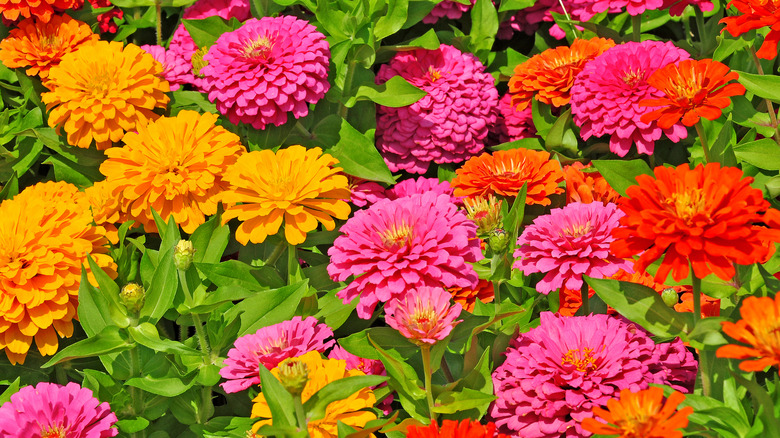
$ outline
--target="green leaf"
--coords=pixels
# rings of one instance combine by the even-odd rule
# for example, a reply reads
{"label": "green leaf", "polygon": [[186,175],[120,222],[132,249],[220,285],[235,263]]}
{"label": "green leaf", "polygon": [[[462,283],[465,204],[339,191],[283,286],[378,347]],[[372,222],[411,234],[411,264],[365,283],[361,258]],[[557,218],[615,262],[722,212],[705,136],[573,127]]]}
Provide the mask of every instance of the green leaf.
{"label": "green leaf", "polygon": [[654,176],[653,172],[644,161],[638,159],[634,160],[593,160],[592,163],[613,189],[617,191],[622,196],[626,196],[626,189],[633,185],[637,185],[636,177],[640,175],[647,175]]}
{"label": "green leaf", "polygon": [[195,251],[193,255],[193,261],[197,263],[219,263],[229,241],[230,231],[228,226],[220,224],[220,217],[218,215],[211,218],[203,224],[198,227],[190,237],[190,240],[193,244]]}
{"label": "green leaf", "polygon": [[573,119],[572,118],[571,109],[568,109],[556,119],[545,138],[545,148],[549,151],[555,151],[560,152],[569,157],[576,157],[578,154],[578,142],[572,126]]}
{"label": "green leaf", "polygon": [[472,52],[476,54],[484,64],[486,64],[488,54],[493,45],[499,25],[497,12],[493,3],[491,0],[477,0],[471,10],[471,30],[469,34],[471,41],[471,46]]}
{"label": "green leaf", "polygon": [[[113,323],[121,327],[127,327],[129,320],[125,306],[121,304],[119,296],[120,292],[120,288],[94,260],[92,256],[88,256],[88,261],[90,269],[98,284],[98,291],[105,299],[108,304],[107,310]],[[100,309],[100,311],[105,311],[105,309]],[[80,297],[80,306],[81,304],[81,295]]]}
{"label": "green leaf", "polygon": [[[237,260],[227,260],[220,263],[194,263],[197,269],[210,281],[215,285],[219,287],[227,287],[236,286],[249,291],[260,291],[274,286],[279,287],[278,283],[273,280],[273,274],[264,271],[273,271],[273,268],[269,267],[255,268],[247,264]],[[263,283],[257,279],[264,279]]]}
{"label": "green leaf", "polygon": [[416,354],[419,348],[411,343],[396,330],[389,327],[373,327],[339,339],[339,344],[349,352],[359,357],[370,359],[378,360],[382,358],[382,354],[375,349],[374,344],[378,345],[384,350],[393,350],[399,353],[402,358],[406,359]]}
{"label": "green leaf", "polygon": [[303,407],[309,421],[313,421],[321,419],[326,415],[327,406],[331,403],[339,400],[343,400],[365,387],[376,386],[386,381],[388,377],[372,375],[345,377],[329,383],[315,393],[304,403]]}
{"label": "green leaf", "polygon": [[18,177],[15,171],[11,176],[9,180],[5,183],[0,193],[0,200],[12,199],[14,197],[19,193]]}
{"label": "green leaf", "polygon": [[394,184],[395,180],[381,155],[375,147],[374,142],[351,126],[347,121],[342,118],[338,144],[326,151],[340,161],[337,165],[347,174],[372,181],[377,181],[389,184]]}
{"label": "green leaf", "polygon": [[135,387],[147,392],[165,397],[176,397],[182,394],[192,387],[194,383],[193,378],[186,382],[180,378],[170,377],[157,378],[150,376],[144,376],[142,377],[135,377],[126,381],[124,385]]}
{"label": "green leaf", "polygon": [[732,145],[736,143],[736,134],[733,127],[733,123],[731,120],[727,120],[721,129],[716,139],[710,147],[710,153],[713,161],[719,163],[725,167],[737,167],[737,160]]}
{"label": "green leaf", "polygon": [[53,166],[56,180],[69,182],[81,188],[92,186],[97,181],[104,179],[104,176],[99,172],[98,168],[84,165],[67,159],[59,155],[50,155],[42,164],[48,164]]}
{"label": "green leaf", "polygon": [[61,362],[77,358],[100,356],[121,352],[133,348],[134,344],[129,338],[128,334],[123,330],[114,326],[107,326],[100,332],[93,336],[70,345],[59,351],[47,362],[41,368],[46,368]]}
{"label": "green leaf", "polygon": [[141,431],[145,429],[149,426],[150,422],[146,419],[142,417],[133,417],[131,418],[125,418],[121,420],[117,421],[116,425],[119,429],[121,431],[127,434],[132,434]]}
{"label": "green leaf", "polygon": [[79,305],[77,311],[80,323],[85,332],[89,336],[94,336],[108,326],[114,325],[112,319],[109,301],[103,293],[89,283],[87,276],[86,271],[82,266],[82,272],[78,294],[79,298]]}
{"label": "green leaf", "polygon": [[213,45],[222,34],[238,29],[242,24],[235,18],[228,21],[218,16],[213,16],[203,19],[193,20],[187,19],[181,20],[195,43],[200,48],[207,47]]}
{"label": "green leaf", "polygon": [[171,101],[170,106],[172,110],[170,115],[174,116],[183,109],[199,110],[199,112],[217,113],[216,105],[208,100],[206,93],[187,90],[179,89],[171,93]]}
{"label": "green leaf", "polygon": [[531,103],[532,107],[532,116],[534,125],[537,131],[537,135],[541,138],[545,138],[556,121],[557,119],[551,114],[551,106],[543,103],[533,98]]}
{"label": "green leaf", "polygon": [[478,409],[481,411],[487,407],[497,397],[491,394],[486,394],[482,392],[467,388],[462,389],[464,390],[458,392],[448,391],[439,394],[434,404],[434,412],[442,414],[451,414],[459,411],[463,411],[471,409]]}
{"label": "green leaf", "polygon": [[9,384],[5,391],[0,395],[0,406],[1,406],[10,400],[11,395],[15,394],[19,390],[20,386],[20,379],[18,376],[13,382]]}
{"label": "green leaf", "polygon": [[738,81],[749,91],[759,97],[771,100],[775,102],[780,102],[780,76],[770,75],[762,75],[747,73],[742,71],[732,70],[740,75]]}
{"label": "green leaf", "polygon": [[727,318],[719,317],[708,317],[702,319],[697,322],[693,329],[688,335],[689,339],[705,346],[711,347],[724,345],[728,343],[721,330],[721,322],[727,320]]}
{"label": "green leaf", "polygon": [[[369,100],[386,107],[401,107],[408,106],[418,101],[428,93],[411,84],[405,79],[399,75],[393,77],[385,83],[378,85],[373,84],[361,85],[357,88],[354,101]],[[354,106],[353,98],[344,105],[350,107]]]}
{"label": "green leaf", "polygon": [[407,43],[403,45],[399,46],[391,46],[396,49],[401,50],[408,49],[421,48],[431,50],[435,50],[439,48],[441,44],[436,33],[433,29],[429,29],[427,32],[420,36],[411,40]]}
{"label": "green leaf", "polygon": [[175,341],[168,339],[161,338],[155,326],[147,322],[129,328],[129,334],[137,343],[156,351],[164,352],[179,355],[190,355],[203,356],[202,352]]}
{"label": "green leaf", "polygon": [[765,138],[756,141],[740,144],[733,147],[733,151],[739,161],[748,163],[761,169],[776,171],[780,170],[780,154],[777,153],[778,149],[778,145],[772,138]]}
{"label": "green leaf", "polygon": [[380,15],[374,24],[373,33],[377,42],[395,33],[401,29],[406,21],[408,12],[409,0],[387,0],[387,9],[385,13]]}
{"label": "green leaf", "polygon": [[294,405],[293,397],[271,373],[265,366],[259,365],[259,374],[261,382],[262,392],[265,398],[272,416],[274,427],[297,425],[292,408]]}
{"label": "green leaf", "polygon": [[140,318],[155,325],[165,313],[173,307],[173,303],[177,293],[178,287],[178,281],[177,270],[174,263],[173,254],[174,248],[172,247],[165,251],[159,260],[154,272],[151,282],[146,292],[145,302],[139,313]]}
{"label": "green leaf", "polygon": [[261,291],[237,304],[227,312],[226,320],[230,320],[240,314],[241,324],[239,336],[255,332],[260,328],[281,322],[292,317],[301,300],[308,290],[308,279],[304,281],[273,290]]}
{"label": "green leaf", "polygon": [[421,421],[425,421],[430,418],[426,402],[425,401],[426,393],[421,387],[421,383],[414,368],[406,362],[400,356],[396,351],[390,350],[386,351],[374,342],[369,335],[368,340],[374,346],[386,368],[390,387],[396,390],[398,393],[400,401],[405,411],[412,417]]}
{"label": "green leaf", "polygon": [[498,12],[502,12],[520,10],[533,6],[535,2],[534,0],[502,0],[499,7]]}
{"label": "green leaf", "polygon": [[[161,237],[161,241],[159,249],[160,253],[164,253],[169,249],[173,249],[181,239],[179,228],[172,215],[168,215],[167,222],[152,208],[152,214],[155,224],[158,229],[158,233]],[[157,261],[153,264],[157,265]]]}

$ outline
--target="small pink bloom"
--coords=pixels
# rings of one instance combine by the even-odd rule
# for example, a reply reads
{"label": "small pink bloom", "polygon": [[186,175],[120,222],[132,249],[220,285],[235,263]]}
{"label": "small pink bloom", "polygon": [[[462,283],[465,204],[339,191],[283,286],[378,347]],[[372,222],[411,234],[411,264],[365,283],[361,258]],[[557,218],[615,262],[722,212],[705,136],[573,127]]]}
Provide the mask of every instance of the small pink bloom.
{"label": "small pink bloom", "polygon": [[419,177],[415,179],[408,179],[400,182],[385,192],[388,199],[395,199],[428,192],[432,192],[438,195],[444,194],[450,196],[453,202],[458,203],[461,199],[453,196],[454,190],[448,181],[441,181],[437,178],[431,178]]}
{"label": "small pink bloom", "polygon": [[536,129],[533,122],[532,109],[531,104],[522,111],[519,111],[511,105],[511,96],[508,92],[499,100],[498,107],[498,111],[499,115],[496,123],[492,129],[493,138],[497,138],[497,144],[535,137],[536,133]]}
{"label": "small pink bloom", "polygon": [[476,1],[477,0],[470,0],[470,5],[463,4],[452,0],[443,0],[434,7],[429,14],[422,19],[422,22],[426,24],[432,24],[437,22],[441,18],[446,17],[453,20],[456,20],[462,17],[463,13],[471,10]]}
{"label": "small pink bloom", "polygon": [[386,199],[385,188],[376,182],[366,180],[348,175],[350,194],[350,202],[357,207],[365,207],[373,204],[380,199]]}
{"label": "small pink bloom", "polygon": [[189,83],[188,79],[188,75],[192,76],[192,65],[187,63],[173,52],[161,46],[153,45],[144,45],[140,48],[153,55],[154,59],[163,65],[162,77],[169,82],[171,91],[176,91],[184,84]]}
{"label": "small pink bloom", "polygon": [[460,314],[462,309],[460,304],[451,305],[451,294],[440,287],[433,287],[421,286],[408,292],[402,300],[394,299],[386,308],[387,314],[385,318],[386,323],[398,331],[406,338],[419,345],[427,344],[432,345],[446,338],[457,324],[463,320],[454,321]]}

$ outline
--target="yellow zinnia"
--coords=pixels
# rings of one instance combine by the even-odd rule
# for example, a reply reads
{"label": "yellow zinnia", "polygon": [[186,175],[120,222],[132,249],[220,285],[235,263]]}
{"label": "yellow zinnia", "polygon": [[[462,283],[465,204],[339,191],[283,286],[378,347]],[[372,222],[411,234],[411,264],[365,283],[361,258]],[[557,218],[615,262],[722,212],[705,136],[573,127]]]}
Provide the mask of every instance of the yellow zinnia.
{"label": "yellow zinnia", "polygon": [[[327,406],[325,416],[321,419],[308,422],[308,433],[311,438],[338,438],[338,421],[355,428],[362,428],[368,422],[377,418],[373,412],[360,409],[372,408],[377,400],[372,391],[367,387],[359,390],[345,399],[332,402]],[[346,370],[346,360],[323,359],[318,351],[312,351],[296,358],[305,364],[309,371],[308,380],[301,394],[303,404],[315,393],[329,383],[347,377],[365,375],[357,369]],[[254,400],[251,417],[264,419],[253,424],[253,431],[257,432],[260,427],[272,424],[271,413],[264,394],[260,393]],[[270,371],[275,377],[279,378],[279,368],[277,367]]]}
{"label": "yellow zinnia", "polygon": [[263,242],[267,236],[278,233],[283,221],[286,241],[294,245],[304,243],[307,233],[317,228],[319,221],[328,231],[335,228],[334,218],[345,219],[349,216],[350,206],[344,201],[350,197],[347,178],[339,173],[342,169],[334,166],[339,162],[329,154],[323,154],[320,148],[307,149],[302,146],[296,145],[275,152],[268,150],[256,151],[243,155],[224,175],[232,187],[223,194],[222,202],[226,204],[226,210],[222,218],[223,224],[234,218],[242,222],[236,232],[236,239],[242,244]]}

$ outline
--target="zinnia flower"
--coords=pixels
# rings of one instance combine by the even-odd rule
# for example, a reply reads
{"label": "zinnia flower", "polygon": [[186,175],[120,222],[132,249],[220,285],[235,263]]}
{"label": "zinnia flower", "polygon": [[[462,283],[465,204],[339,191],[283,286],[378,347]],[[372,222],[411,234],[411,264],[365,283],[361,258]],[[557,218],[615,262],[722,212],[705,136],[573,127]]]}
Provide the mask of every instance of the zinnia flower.
{"label": "zinnia flower", "polygon": [[[354,428],[361,428],[369,421],[376,419],[376,414],[367,409],[373,407],[376,402],[373,392],[368,388],[363,388],[344,399],[335,401],[327,406],[325,416],[318,420],[308,421],[308,433],[311,438],[338,438],[338,421]],[[323,359],[318,352],[311,352],[303,355],[299,358],[307,367],[309,371],[308,380],[301,395],[301,399],[304,403],[327,384],[346,377],[360,376],[365,374],[355,369],[347,370],[345,360]],[[254,424],[253,431],[257,432],[261,426],[272,424],[271,413],[264,394],[260,393],[254,400],[251,417],[264,419]],[[274,368],[271,372],[278,378],[278,368]]]}
{"label": "zinnia flower", "polygon": [[62,182],[47,182],[28,187],[14,198],[0,203],[0,263],[0,349],[4,350],[12,364],[23,363],[34,340],[41,355],[52,355],[58,351],[58,337],[70,337],[73,333],[72,321],[76,316],[82,267],[91,253],[96,262],[114,276],[116,266],[107,254],[105,230],[94,225],[86,198],[75,186]]}
{"label": "zinnia flower", "polygon": [[575,162],[572,164],[564,167],[563,171],[566,188],[566,202],[569,203],[575,202],[590,203],[598,201],[607,204],[616,202],[620,195],[611,187],[603,176],[595,169],[588,165],[586,166],[579,162]]}
{"label": "zinnia flower", "polygon": [[[118,31],[118,24],[112,19],[117,18],[121,20],[123,17],[123,10],[117,7],[113,7],[113,8],[96,16],[100,32],[115,33]],[[105,8],[114,6],[110,0],[88,0],[93,9]]]}
{"label": "zinnia flower", "polygon": [[327,325],[318,322],[316,318],[310,317],[303,319],[299,316],[295,316],[290,320],[262,328],[255,333],[242,336],[235,341],[234,348],[229,349],[224,365],[219,374],[228,381],[221,385],[227,393],[239,392],[252,386],[260,384],[259,369],[261,365],[272,371],[284,359],[300,356],[310,351],[324,352],[336,342],[332,340],[333,333]]}
{"label": "zinnia flower", "polygon": [[664,377],[670,373],[657,362],[661,356],[654,351],[658,348],[644,331],[607,315],[594,315],[578,317],[563,317],[544,311],[540,316],[540,325],[512,341],[505,361],[493,374],[494,390],[497,397],[489,413],[501,432],[525,438],[549,438],[590,436],[589,432],[582,429],[581,420],[592,416],[592,408],[605,404],[623,389],[638,390],[647,388],[650,383],[666,384]]}
{"label": "zinnia flower", "polygon": [[727,82],[738,79],[738,74],[730,70],[728,66],[712,59],[685,60],[675,64],[669,64],[655,71],[647,80],[648,84],[662,91],[666,95],[659,98],[651,98],[641,101],[639,105],[660,108],[642,115],[640,120],[645,123],[656,120],[660,129],[667,129],[681,120],[685,126],[693,126],[703,117],[709,120],[714,120],[720,117],[723,109],[731,104],[730,96],[743,95],[746,90],[742,84]]}
{"label": "zinnia flower", "polygon": [[503,151],[497,151],[492,154],[484,153],[480,156],[469,159],[462,167],[456,170],[456,176],[451,183],[455,190],[455,196],[474,197],[485,197],[490,194],[513,198],[521,191],[523,184],[527,183],[526,204],[550,205],[550,195],[564,192],[558,185],[563,179],[563,173],[558,162],[551,160],[548,152],[536,151],[528,149],[519,148]]}
{"label": "zinnia flower", "polygon": [[499,100],[498,107],[499,116],[496,123],[493,128],[494,134],[497,138],[497,143],[502,143],[514,141],[526,138],[531,138],[535,136],[536,130],[533,120],[531,107],[529,106],[520,112],[511,104],[511,95],[507,93]]}
{"label": "zinnia flower", "polygon": [[618,257],[631,257],[641,253],[635,269],[642,270],[664,255],[655,277],[657,281],[664,282],[671,270],[674,279],[679,282],[689,275],[689,261],[697,277],[702,278],[712,273],[727,282],[735,275],[734,263],[749,265],[757,262],[768,256],[768,241],[777,241],[777,236],[758,224],[762,222],[762,214],[769,206],[761,191],[750,186],[754,178],[743,178],[743,171],[734,167],[721,167],[717,162],[691,169],[687,163],[674,168],[655,167],[655,178],[642,174],[636,178],[638,185],[627,188],[627,197],[619,199],[620,208],[625,214],[620,220],[620,227],[612,231],[616,239],[611,245],[611,252]]}
{"label": "zinnia flower", "polygon": [[292,16],[281,16],[247,20],[239,29],[221,35],[203,58],[208,64],[200,70],[210,101],[215,102],[219,112],[226,115],[233,124],[246,123],[257,129],[264,129],[269,123],[278,126],[286,123],[290,111],[296,119],[308,115],[308,104],[318,102],[329,89],[328,74],[330,51],[324,35],[306,21]]}
{"label": "zinnia flower", "polygon": [[386,306],[386,315],[385,320],[388,325],[397,330],[410,341],[419,345],[432,345],[446,338],[452,330],[462,320],[454,321],[460,315],[462,308],[460,304],[451,305],[451,295],[441,287],[433,287],[421,286],[407,291],[406,295],[402,299],[396,298]]}
{"label": "zinnia flower", "polygon": [[428,94],[409,106],[397,108],[377,106],[377,118],[376,143],[390,169],[395,172],[401,170],[419,174],[425,173],[431,163],[459,163],[483,150],[489,127],[495,123],[498,97],[493,78],[475,56],[469,53],[463,53],[450,45],[441,45],[437,50],[420,49],[397,52],[389,63],[381,66],[376,77],[377,84],[382,84],[395,76],[400,76]]}
{"label": "zinnia flower", "polygon": [[469,419],[464,419],[459,422],[454,420],[443,420],[441,427],[435,421],[427,426],[408,425],[406,438],[509,438],[507,435],[496,432],[496,427],[494,423],[489,423],[483,425],[477,421]]}
{"label": "zinnia flower", "polygon": [[671,16],[681,16],[688,5],[692,5],[699,8],[702,12],[708,12],[714,10],[714,3],[710,0],[663,0],[663,5],[658,9],[668,9]]}
{"label": "zinnia flower", "polygon": [[27,18],[34,17],[39,19],[43,23],[49,22],[55,13],[71,9],[79,9],[83,4],[83,0],[0,0],[0,14],[5,19],[15,21],[20,17]]}
{"label": "zinnia flower", "polygon": [[192,76],[192,65],[186,62],[174,52],[166,49],[164,47],[155,45],[142,45],[141,48],[152,55],[156,61],[163,65],[163,69],[160,77],[166,80],[170,85],[170,91],[176,91],[184,84],[189,83],[188,76]]}
{"label": "zinnia flower", "polygon": [[738,359],[742,360],[739,365],[740,369],[747,372],[758,371],[763,371],[770,366],[780,365],[780,339],[777,335],[777,327],[780,320],[780,294],[776,294],[774,298],[749,296],[745,298],[740,309],[740,314],[742,318],[735,323],[728,321],[722,321],[723,332],[735,340],[748,345],[731,344],[720,347],[716,353],[717,357]]}
{"label": "zinnia flower", "polygon": [[[355,369],[362,372],[367,375],[386,376],[387,372],[385,367],[381,360],[369,359],[356,356],[350,353],[337,344],[328,354],[328,359],[336,359],[345,361],[347,371]],[[387,416],[392,410],[391,405],[394,398],[392,392],[377,405]],[[388,382],[385,382],[370,388],[373,390],[379,388],[388,386]]]}
{"label": "zinnia flower", "polygon": [[129,220],[128,215],[120,210],[120,201],[119,197],[113,195],[113,185],[105,180],[96,182],[91,186],[87,188],[83,192],[89,204],[95,224],[105,229],[107,239],[113,244],[119,244],[117,224],[123,223]]}
{"label": "zinnia flower", "polygon": [[509,82],[509,91],[512,95],[512,106],[521,111],[531,104],[531,99],[535,97],[538,101],[558,107],[568,104],[570,100],[570,90],[574,83],[576,77],[583,69],[585,65],[608,49],[615,45],[611,39],[593,38],[589,40],[576,39],[570,47],[562,46],[545,50],[515,67],[514,74]]}
{"label": "zinnia flower", "polygon": [[640,101],[650,98],[659,98],[663,96],[663,92],[648,84],[648,77],[662,67],[690,57],[687,52],[674,46],[671,42],[648,41],[639,43],[628,42],[606,50],[603,54],[587,64],[577,77],[571,89],[571,105],[575,123],[582,128],[581,133],[583,140],[604,135],[611,135],[609,142],[611,151],[621,156],[625,156],[633,144],[636,144],[638,152],[650,155],[654,152],[654,144],[664,132],[671,140],[676,142],[687,136],[687,130],[680,122],[663,129],[653,119],[647,122],[640,120],[641,116],[651,111],[648,107],[640,105]]}
{"label": "zinnia flower", "polygon": [[[708,296],[705,294],[700,294],[701,318],[717,316],[720,316],[720,310],[721,300]],[[678,312],[688,312],[692,313],[694,308],[693,303],[693,295],[690,286],[683,286],[678,288],[683,290],[679,297],[679,303],[674,305],[674,309]]]}
{"label": "zinnia flower", "polygon": [[764,39],[761,47],[756,54],[759,58],[766,59],[774,59],[778,54],[778,42],[780,42],[780,3],[776,0],[731,0],[726,7],[735,7],[740,13],[740,15],[723,17],[719,23],[726,23],[725,30],[729,32],[732,36],[737,37],[750,31],[762,28],[768,26],[770,30]]}
{"label": "zinnia flower", "polygon": [[425,16],[422,20],[423,23],[430,24],[436,23],[441,18],[446,17],[453,20],[460,19],[464,12],[470,11],[477,0],[470,0],[470,4],[463,4],[453,0],[444,0],[434,6],[434,7],[429,14]]}
{"label": "zinnia flower", "polygon": [[593,408],[594,418],[585,418],[582,423],[582,428],[594,434],[607,435],[617,435],[622,438],[682,438],[683,434],[679,429],[687,427],[688,423],[688,416],[693,413],[693,408],[689,406],[682,408],[678,412],[677,408],[684,400],[686,396],[675,390],[664,402],[663,389],[658,387],[651,387],[645,390],[633,391],[624,388],[620,393],[619,398],[613,398],[607,401],[607,410],[597,406]]}
{"label": "zinnia flower", "polygon": [[388,199],[397,199],[403,197],[430,192],[437,194],[435,195],[445,194],[451,197],[452,202],[458,203],[459,198],[453,196],[453,189],[448,181],[441,181],[437,178],[431,178],[419,177],[415,179],[409,179],[399,182],[390,189],[386,190],[385,194]]}
{"label": "zinnia flower", "polygon": [[583,275],[599,278],[609,277],[621,269],[632,270],[631,264],[627,261],[611,254],[609,250],[610,243],[615,240],[610,232],[618,226],[619,219],[624,214],[618,210],[615,204],[590,203],[592,204],[572,203],[562,208],[552,210],[550,214],[537,217],[532,224],[525,228],[518,239],[514,257],[518,258],[512,266],[528,274],[538,272],[546,273],[543,279],[537,283],[536,287],[539,292],[547,294],[564,286],[569,289],[578,290],[583,286]]}
{"label": "zinnia flower", "polygon": [[36,18],[28,18],[19,23],[18,28],[12,29],[9,36],[0,41],[0,59],[7,68],[27,67],[26,74],[30,76],[38,75],[43,79],[47,79],[49,70],[60,63],[64,55],[74,51],[82,44],[96,41],[100,38],[92,32],[88,24],[73,19],[67,15],[54,15],[48,23],[41,22]]}
{"label": "zinnia flower", "polygon": [[385,188],[378,183],[347,175],[350,193],[350,202],[357,207],[365,207],[373,204],[380,199],[386,199]]}
{"label": "zinnia flower", "polygon": [[205,216],[216,214],[219,197],[229,187],[224,178],[227,170],[245,150],[238,136],[215,124],[218,115],[184,110],[174,117],[163,117],[152,123],[139,125],[136,132],[127,133],[122,139],[126,146],[106,151],[107,159],[100,166],[100,171],[105,175],[115,197],[119,198],[121,210],[144,226],[147,232],[157,232],[152,212],[153,208],[166,222],[171,215],[185,232],[191,234],[201,224],[205,222]]}
{"label": "zinnia flower", "polygon": [[477,299],[484,303],[488,303],[494,301],[494,287],[492,282],[484,279],[479,279],[476,287],[470,288],[463,288],[459,287],[449,288],[448,290],[452,297],[454,302],[461,305],[463,309],[470,313],[474,311]]}
{"label": "zinnia flower", "polygon": [[302,146],[296,145],[275,152],[269,150],[255,151],[242,155],[226,173],[224,178],[231,186],[223,195],[221,201],[227,205],[221,220],[223,224],[236,217],[241,223],[236,232],[236,240],[245,245],[249,242],[262,243],[268,235],[277,234],[283,222],[286,241],[293,245],[305,242],[307,233],[317,228],[319,221],[328,231],[335,228],[335,219],[346,219],[350,213],[350,207],[344,200],[350,197],[347,178],[339,173],[342,169],[334,166],[339,162],[329,154],[323,154],[320,148],[307,149]]}
{"label": "zinnia flower", "polygon": [[99,41],[93,44],[83,44],[75,51],[64,56],[60,64],[50,70],[46,85],[51,91],[42,94],[41,98],[49,111],[48,125],[59,130],[64,127],[69,144],[88,149],[94,138],[98,150],[107,149],[122,138],[124,133],[158,118],[159,114],[152,112],[157,108],[166,108],[170,98],[164,93],[169,91],[169,83],[159,78],[163,68],[152,56],[133,44],[128,44],[124,49],[121,42]]}
{"label": "zinnia flower", "polygon": [[57,437],[100,438],[115,437],[119,431],[113,426],[118,421],[107,402],[101,402],[94,396],[92,391],[73,382],[63,386],[53,383],[41,382],[34,386],[25,386],[11,396],[9,401],[0,407],[0,436],[7,438],[53,438]]}
{"label": "zinnia flower", "polygon": [[450,196],[425,193],[392,200],[381,200],[367,209],[356,212],[339,230],[344,234],[338,237],[328,252],[331,259],[327,269],[330,276],[334,281],[344,281],[353,275],[357,277],[336,295],[347,303],[360,296],[356,314],[361,318],[368,320],[379,302],[388,302],[395,298],[402,298],[409,289],[423,286],[438,287],[475,287],[478,278],[474,268],[470,264],[483,258],[476,235],[476,225],[465,216],[450,200]]}

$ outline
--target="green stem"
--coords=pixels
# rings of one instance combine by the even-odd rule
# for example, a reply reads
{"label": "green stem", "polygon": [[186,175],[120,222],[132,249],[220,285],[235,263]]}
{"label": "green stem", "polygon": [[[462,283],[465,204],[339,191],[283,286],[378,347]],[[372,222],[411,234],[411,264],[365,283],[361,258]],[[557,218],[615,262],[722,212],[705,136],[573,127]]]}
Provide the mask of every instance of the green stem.
{"label": "green stem", "polygon": [[[770,122],[775,129],[774,138],[776,142],[780,145],[780,125],[774,110],[773,104],[771,100],[765,98],[765,102],[770,119]],[[755,64],[759,75],[764,75],[763,68],[757,55],[754,47],[752,46],[748,46],[748,50],[751,55],[753,60]]]}
{"label": "green stem", "polygon": [[159,47],[163,45],[162,40],[162,9],[161,11],[162,1],[160,0],[155,0],[156,20],[156,43]]}
{"label": "green stem", "polygon": [[288,251],[288,284],[293,284],[301,280],[302,280],[301,268],[298,259],[297,255],[296,246],[289,243],[287,247]]}
{"label": "green stem", "polygon": [[635,42],[641,42],[641,29],[642,15],[636,15],[631,17],[632,27],[632,37]]}
{"label": "green stem", "polygon": [[357,62],[355,60],[351,60],[348,64],[344,84],[342,91],[342,95],[343,99],[339,109],[339,114],[341,117],[346,119],[348,113],[348,109],[343,103],[351,92],[352,83]]}
{"label": "green stem", "polygon": [[205,328],[199,314],[193,313],[191,315],[198,339],[199,345],[201,350],[206,356],[208,358],[211,352]]}
{"label": "green stem", "polygon": [[583,284],[581,287],[582,306],[581,307],[582,315],[590,315],[589,302],[589,286],[583,279]]}
{"label": "green stem", "polygon": [[[558,0],[558,2],[561,7],[563,11],[567,21],[572,21],[570,16],[563,1],[562,0]],[[572,23],[570,23],[571,28],[575,38],[580,38],[580,36],[576,27],[577,26]]]}
{"label": "green stem", "polygon": [[[701,279],[697,277],[691,263],[691,278],[693,298],[693,303],[694,307],[693,312],[694,327],[696,326],[701,318]],[[699,351],[699,370],[701,377],[703,396],[710,396],[711,392],[711,383],[709,373],[709,359],[706,352],[702,351]]]}
{"label": "green stem", "polygon": [[305,139],[311,140],[315,138],[315,137],[309,130],[305,128],[299,120],[295,124],[293,128],[296,131]]}
{"label": "green stem", "polygon": [[277,245],[274,248],[272,252],[269,256],[264,262],[264,265],[271,265],[275,263],[279,258],[285,249],[287,248],[287,244],[285,240],[281,239]]}
{"label": "green stem", "polygon": [[[144,410],[143,391],[136,387],[130,386],[129,389],[129,393],[131,400],[131,406],[133,415],[138,416],[142,415]],[[141,376],[142,372],[141,373],[140,360],[137,346],[129,350],[131,366],[130,373],[131,378]],[[129,435],[133,438],[146,438],[146,430],[142,430]]]}
{"label": "green stem", "polygon": [[700,8],[694,7],[695,12],[695,16],[699,38],[701,43],[702,55],[709,52],[710,39],[705,35],[705,25],[703,12]]}
{"label": "green stem", "polygon": [[425,389],[428,408],[431,422],[436,422],[436,414],[434,411],[434,402],[432,392],[432,373],[430,353],[430,346],[426,344],[421,346],[421,350],[424,370]]}
{"label": "green stem", "polygon": [[188,307],[192,307],[194,302],[193,301],[193,297],[189,289],[188,283],[186,277],[185,271],[177,269],[178,277],[183,291],[185,295],[185,300]]}
{"label": "green stem", "polygon": [[696,131],[701,143],[703,150],[706,164],[711,162],[711,157],[706,136],[704,132],[703,127],[700,119],[694,126],[695,126]]}
{"label": "green stem", "polygon": [[494,280],[493,283],[494,294],[495,314],[494,316],[499,314],[499,313],[501,302],[500,292],[501,280]]}
{"label": "green stem", "polygon": [[441,368],[445,376],[450,383],[455,382],[455,379],[443,355],[442,357],[441,364]]}
{"label": "green stem", "polygon": [[302,396],[298,395],[293,396],[293,397],[296,416],[299,427],[299,430],[308,430],[308,425],[304,411],[301,397]]}

